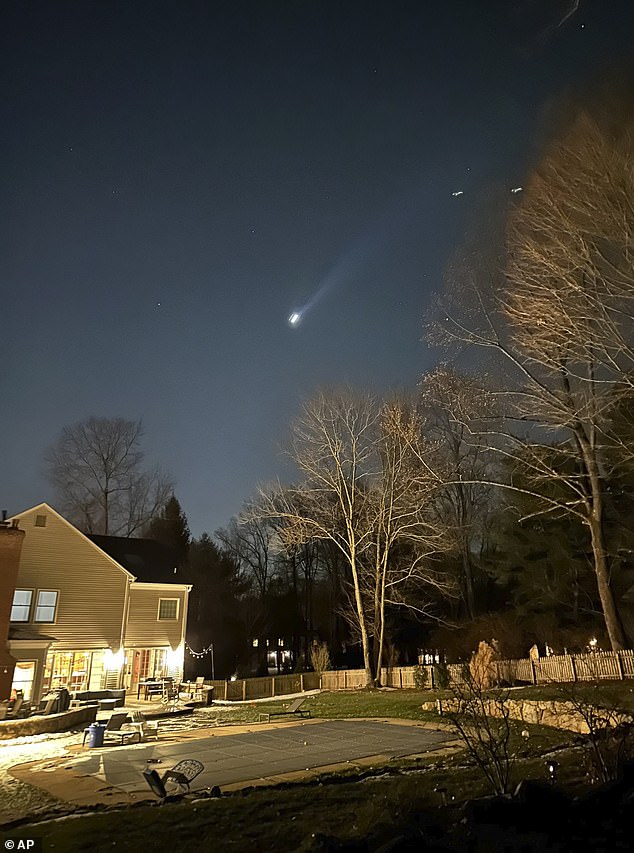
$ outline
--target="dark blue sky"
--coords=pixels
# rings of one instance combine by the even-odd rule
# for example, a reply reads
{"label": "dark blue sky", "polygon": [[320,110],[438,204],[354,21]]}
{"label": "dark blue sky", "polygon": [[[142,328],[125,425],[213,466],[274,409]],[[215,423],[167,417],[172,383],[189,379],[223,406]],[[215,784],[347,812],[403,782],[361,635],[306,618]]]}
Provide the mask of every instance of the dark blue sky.
{"label": "dark blue sky", "polygon": [[[93,415],[144,419],[146,459],[169,470],[194,534],[224,525],[260,483],[286,472],[280,450],[299,402],[320,387],[348,384],[381,392],[412,387],[437,356],[421,342],[423,314],[472,212],[475,198],[491,184],[521,185],[543,105],[563,88],[632,51],[634,4],[620,0],[581,0],[577,11],[569,0],[446,0],[442,2],[276,0],[75,2],[6,0],[2,8],[1,251],[2,289],[0,506],[13,513],[52,496],[43,476],[42,453],[64,425]],[[297,329],[286,324],[292,310],[306,303],[327,280],[328,287]]]}

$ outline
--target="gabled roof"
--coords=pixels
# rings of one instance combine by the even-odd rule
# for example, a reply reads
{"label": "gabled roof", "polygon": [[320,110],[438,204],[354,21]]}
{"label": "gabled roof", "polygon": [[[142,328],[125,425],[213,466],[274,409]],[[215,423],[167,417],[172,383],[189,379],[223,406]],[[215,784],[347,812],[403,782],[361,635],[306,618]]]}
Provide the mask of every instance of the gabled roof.
{"label": "gabled roof", "polygon": [[172,584],[188,584],[189,582],[183,570],[177,567],[177,558],[175,552],[169,547],[151,539],[128,538],[95,534],[88,534],[88,539],[136,577],[138,581],[147,583]]}
{"label": "gabled roof", "polygon": [[85,540],[92,547],[103,556],[119,570],[132,580],[135,580],[134,575],[115,559],[96,545],[90,538],[83,533],[46,502],[42,503],[14,515],[10,517],[7,521],[18,521],[25,516],[40,512],[51,513],[78,536]]}

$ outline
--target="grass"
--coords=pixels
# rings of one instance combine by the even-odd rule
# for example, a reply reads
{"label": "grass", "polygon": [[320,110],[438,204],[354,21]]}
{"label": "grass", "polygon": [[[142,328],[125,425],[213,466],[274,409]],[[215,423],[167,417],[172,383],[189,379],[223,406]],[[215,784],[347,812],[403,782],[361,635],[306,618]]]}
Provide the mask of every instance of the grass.
{"label": "grass", "polygon": [[[146,847],[178,853],[195,849],[286,853],[321,850],[319,835],[343,839],[378,837],[414,820],[435,822],[442,831],[449,831],[461,821],[456,809],[466,800],[488,793],[482,774],[461,753],[441,758],[430,756],[393,762],[388,767],[364,768],[352,766],[344,773],[325,775],[307,783],[253,789],[212,800],[171,803],[161,807],[144,805],[112,812],[107,811],[0,833],[0,838],[38,837],[43,840],[42,849],[62,851],[137,851]],[[517,724],[509,748],[515,759],[513,771],[515,782],[523,778],[546,779],[545,754],[557,753],[559,784],[575,792],[586,783],[578,744],[572,734],[550,728]],[[431,713],[421,711],[421,703],[439,696],[431,691],[393,690],[360,691],[325,693],[308,697],[303,707],[319,718],[393,718],[421,721],[438,719]],[[219,722],[230,724],[257,720],[259,713],[282,708],[287,702],[276,702],[214,707]],[[622,683],[600,685],[615,697],[631,695]],[[548,689],[527,688],[526,698],[548,698]],[[449,805],[441,809],[438,787],[446,788]],[[519,728],[530,731],[528,739],[522,736]]]}

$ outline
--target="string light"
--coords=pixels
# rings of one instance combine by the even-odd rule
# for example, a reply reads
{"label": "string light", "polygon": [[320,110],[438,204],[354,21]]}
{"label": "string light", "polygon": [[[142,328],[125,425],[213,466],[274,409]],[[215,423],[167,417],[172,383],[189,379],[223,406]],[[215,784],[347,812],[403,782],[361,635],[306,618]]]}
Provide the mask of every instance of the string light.
{"label": "string light", "polygon": [[204,657],[208,654],[213,653],[213,644],[211,644],[200,652],[198,652],[192,649],[186,641],[185,643],[185,647],[188,653],[193,657],[199,659]]}

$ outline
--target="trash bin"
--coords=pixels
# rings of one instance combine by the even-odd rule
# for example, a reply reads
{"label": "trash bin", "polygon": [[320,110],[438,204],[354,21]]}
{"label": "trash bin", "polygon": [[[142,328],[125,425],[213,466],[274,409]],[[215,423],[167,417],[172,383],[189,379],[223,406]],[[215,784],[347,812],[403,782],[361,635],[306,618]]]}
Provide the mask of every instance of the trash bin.
{"label": "trash bin", "polygon": [[99,747],[103,746],[104,738],[105,725],[94,722],[88,728],[88,744],[89,748]]}

